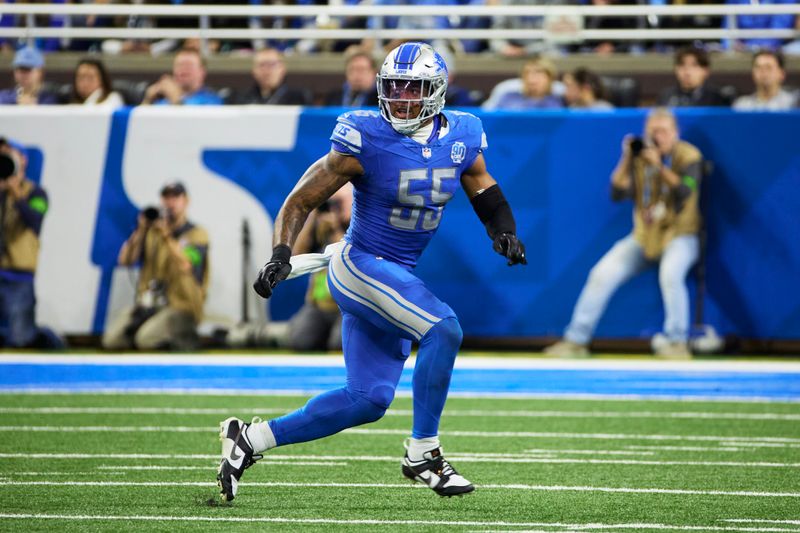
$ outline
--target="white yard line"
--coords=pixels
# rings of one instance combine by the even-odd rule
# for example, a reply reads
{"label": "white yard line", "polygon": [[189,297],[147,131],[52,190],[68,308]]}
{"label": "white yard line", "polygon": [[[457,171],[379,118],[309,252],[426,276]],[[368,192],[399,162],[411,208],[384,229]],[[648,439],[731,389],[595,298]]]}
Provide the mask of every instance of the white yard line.
{"label": "white yard line", "polygon": [[[463,463],[489,463],[544,464],[571,464],[649,466],[694,466],[748,468],[800,468],[800,463],[760,462],[706,461],[697,461],[610,459],[563,458],[530,456],[521,455],[517,456],[482,456],[478,454],[454,454],[448,454],[449,459]],[[398,462],[398,456],[300,456],[305,462],[298,461],[297,456],[268,455],[261,462],[265,464],[300,465],[314,465],[347,466],[347,461],[392,462]],[[126,467],[127,469],[136,470],[158,469],[169,470],[170,466],[148,467]],[[337,463],[325,463],[325,459],[341,461]]]}
{"label": "white yard line", "polygon": [[[473,399],[534,401],[547,400],[557,400],[619,402],[640,401],[653,402],[688,403],[705,402],[709,403],[760,404],[777,404],[796,405],[800,403],[800,396],[790,395],[779,397],[743,395],[724,396],[704,394],[638,394],[634,393],[622,394],[584,393],[567,392],[559,393],[547,392],[514,393],[500,392],[465,392],[451,391],[447,396],[451,398]],[[0,396],[5,394],[48,395],[137,395],[220,396],[305,397],[323,392],[327,388],[289,389],[196,388],[184,387],[145,386],[133,387],[110,386],[106,383],[83,383],[70,386],[51,386],[47,387],[27,386],[0,388]],[[411,398],[411,391],[398,390],[395,397]]]}
{"label": "white yard line", "polygon": [[[540,410],[466,410],[453,409],[444,411],[444,416],[461,417],[511,417],[534,418],[657,418],[720,420],[747,420],[800,421],[800,414],[772,413],[701,412],[615,411],[566,411]],[[199,415],[217,415],[226,416],[232,413],[247,413],[267,415],[282,415],[294,409],[290,407],[282,408],[189,408],[167,407],[79,407],[48,406],[46,407],[0,407],[0,414],[142,414]],[[413,411],[405,409],[389,409],[385,416],[413,416]]]}
{"label": "white yard line", "polygon": [[[800,444],[800,438],[778,437],[715,436],[705,435],[630,434],[608,433],[535,432],[442,431],[441,435],[461,437],[502,438],[587,439],[612,440],[694,441],[726,442],[747,443],[755,443]],[[209,426],[18,426],[0,426],[0,432],[28,431],[33,432],[130,432],[205,433],[218,432],[218,428]],[[408,435],[408,429],[369,429],[349,428],[342,433],[365,435]]]}
{"label": "white yard line", "polygon": [[[110,365],[117,366],[143,365],[158,366],[226,366],[283,367],[345,367],[342,355],[309,355],[287,354],[261,355],[228,354],[224,355],[151,353],[130,355],[80,354],[61,355],[45,354],[0,354],[0,364]],[[463,356],[456,359],[456,368],[473,369],[552,369],[608,370],[659,371],[668,370],[686,372],[800,373],[800,363],[780,361],[668,361],[651,359],[629,360],[595,358],[591,359],[558,359],[539,357],[497,357]],[[405,366],[413,369],[416,357],[410,357]]]}
{"label": "white yard line", "polygon": [[796,525],[800,525],[800,519],[796,520],[781,520],[759,519],[726,519],[722,521],[736,523],[756,523],[779,524]]}
{"label": "white yard line", "polygon": [[[110,465],[105,465],[97,466],[96,469],[107,471],[149,471],[194,470],[205,471],[212,470],[217,471],[218,464],[206,466],[177,466],[171,465],[167,466],[147,465],[122,465],[118,466]],[[274,465],[287,466],[348,466],[348,462],[318,461],[293,461],[275,460],[263,461],[263,460],[258,463],[268,466]]]}
{"label": "white yard line", "polygon": [[526,530],[530,533],[536,532],[549,533],[554,529],[559,532],[623,529],[657,530],[753,532],[770,533],[788,532],[795,533],[800,531],[796,529],[753,527],[690,525],[675,525],[652,523],[599,524],[595,523],[583,524],[493,521],[447,521],[355,519],[303,518],[263,517],[245,517],[227,516],[223,517],[199,516],[87,515],[0,513],[0,518],[7,519],[29,520],[33,519],[79,521],[145,521],[149,522],[264,523],[297,524],[313,524],[383,526],[442,526],[465,527],[544,527],[548,530]]}
{"label": "white yard line", "polygon": [[[716,490],[647,488],[577,486],[509,484],[479,484],[478,489],[522,491],[565,492],[590,492],[613,493],[650,494],[715,496],[782,498],[800,498],[800,492],[728,491]],[[15,480],[12,486],[44,486],[127,487],[135,486],[142,487],[217,487],[216,482],[144,482],[122,481],[22,481]],[[256,487],[316,488],[374,488],[397,489],[426,489],[426,486],[394,483],[305,483],[283,482],[250,482],[240,484],[240,486]]]}

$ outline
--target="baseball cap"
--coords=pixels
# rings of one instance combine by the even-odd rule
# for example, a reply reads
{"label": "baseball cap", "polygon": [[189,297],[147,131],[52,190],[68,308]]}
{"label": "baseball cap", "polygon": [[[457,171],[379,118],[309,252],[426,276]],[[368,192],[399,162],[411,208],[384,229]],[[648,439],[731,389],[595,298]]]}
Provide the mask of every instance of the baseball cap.
{"label": "baseball cap", "polygon": [[7,145],[21,153],[23,156],[27,157],[27,149],[23,145],[18,142],[11,139],[0,134],[0,145]]}
{"label": "baseball cap", "polygon": [[161,190],[161,196],[173,196],[186,195],[187,193],[186,189],[182,182],[177,181],[166,184]]}
{"label": "baseball cap", "polygon": [[12,64],[13,68],[41,68],[45,65],[44,57],[40,51],[35,48],[30,46],[26,46],[18,50],[15,54]]}

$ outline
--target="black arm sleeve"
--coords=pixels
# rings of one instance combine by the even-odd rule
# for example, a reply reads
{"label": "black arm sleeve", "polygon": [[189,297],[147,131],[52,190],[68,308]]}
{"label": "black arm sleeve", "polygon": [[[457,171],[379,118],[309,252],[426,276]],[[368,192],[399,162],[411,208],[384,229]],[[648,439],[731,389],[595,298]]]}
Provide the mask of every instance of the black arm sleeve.
{"label": "black arm sleeve", "polygon": [[505,233],[516,234],[516,224],[510,207],[499,186],[495,184],[485,190],[481,193],[471,199],[472,206],[481,221],[486,227],[488,235],[493,239],[498,235]]}

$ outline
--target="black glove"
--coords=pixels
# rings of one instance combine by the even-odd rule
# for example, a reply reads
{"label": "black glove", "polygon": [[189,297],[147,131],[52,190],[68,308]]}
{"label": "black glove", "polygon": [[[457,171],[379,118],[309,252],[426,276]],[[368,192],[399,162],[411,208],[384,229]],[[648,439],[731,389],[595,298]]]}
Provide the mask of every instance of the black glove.
{"label": "black glove", "polygon": [[292,269],[290,262],[291,254],[291,249],[285,245],[278,245],[273,250],[273,255],[269,262],[261,268],[253,285],[254,290],[263,298],[268,299],[272,295],[273,289],[279,282],[286,279]]}
{"label": "black glove", "polygon": [[522,242],[518,240],[517,236],[512,233],[501,233],[494,238],[493,245],[493,250],[508,259],[508,266],[519,264],[527,265],[527,260],[525,254],[525,248]]}

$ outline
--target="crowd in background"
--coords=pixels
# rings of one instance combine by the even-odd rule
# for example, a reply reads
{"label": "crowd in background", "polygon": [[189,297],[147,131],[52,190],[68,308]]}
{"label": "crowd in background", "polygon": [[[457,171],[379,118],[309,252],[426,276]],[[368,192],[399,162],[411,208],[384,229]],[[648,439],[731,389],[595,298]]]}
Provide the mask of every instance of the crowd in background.
{"label": "crowd in background", "polygon": [[[245,17],[215,16],[210,18],[210,28],[270,29],[308,28],[375,29],[511,29],[520,30],[550,28],[548,18],[541,16],[409,16],[397,17],[326,17]],[[693,15],[689,16],[588,16],[578,21],[560,21],[561,24],[576,24],[590,30],[639,29],[717,29],[732,26],[743,29],[796,29],[800,23],[794,15],[756,15],[748,14],[729,19],[722,16]],[[679,43],[667,41],[647,42],[628,41],[616,42],[608,40],[573,42],[560,38],[558,43],[537,40],[498,39],[453,40],[447,44],[457,53],[489,52],[511,57],[544,52],[562,53],[583,52],[610,53],[635,53],[647,50],[672,50]],[[676,5],[717,3],[732,4],[750,4],[750,0],[728,0],[713,2],[701,0],[342,0],[344,5],[486,5],[490,6],[553,5]],[[37,15],[34,22],[38,27],[107,28],[198,28],[198,17],[151,17],[138,15],[116,16],[91,15],[85,16]],[[174,51],[181,45],[179,41],[168,39],[151,43],[137,40],[115,40],[46,38],[37,43],[42,50],[102,51],[108,53],[147,52],[155,54]],[[215,40],[210,43],[211,52],[223,52],[270,47],[289,52],[343,51],[358,41],[262,40]],[[709,44],[712,48],[745,50],[785,48],[784,53],[800,53],[800,41],[792,43],[776,38],[715,41]],[[177,0],[118,2],[107,0],[83,0],[81,4],[133,3],[174,5],[233,4],[265,5],[276,3],[260,0],[225,2],[213,2],[206,0]],[[25,15],[4,14],[0,16],[0,27],[21,27],[27,24]],[[302,5],[329,4],[326,0],[286,0],[281,5]],[[761,0],[761,4],[793,4],[795,0]],[[0,48],[15,48],[13,40],[0,38]],[[367,38],[360,43],[371,48],[374,42]],[[386,42],[386,50],[392,49],[396,43]]]}
{"label": "crowd in background", "polygon": [[[316,94],[309,88],[287,84],[287,69],[283,52],[276,48],[266,48],[252,54],[251,83],[241,87],[213,89],[206,85],[207,69],[205,58],[196,47],[187,46],[178,50],[174,56],[172,71],[162,75],[153,83],[126,81],[117,88],[103,62],[94,56],[80,60],[75,69],[72,83],[58,87],[45,81],[45,55],[35,47],[26,46],[16,51],[12,63],[15,86],[0,91],[0,104],[13,105],[77,104],[119,107],[125,105],[320,105],[342,107],[375,107],[377,103],[375,79],[379,67],[372,53],[360,47],[354,47],[347,51],[343,84],[324,94]],[[450,81],[446,98],[450,108],[481,106],[485,109],[514,110],[574,108],[599,110],[639,105],[637,94],[617,78],[603,77],[584,67],[559,74],[555,63],[548,56],[535,54],[526,61],[518,77],[499,82],[487,97],[454,83],[454,69],[450,69]],[[733,87],[713,84],[711,58],[704,48],[689,46],[677,49],[674,55],[675,82],[660,93],[655,104],[671,107],[731,106],[739,110],[785,110],[797,108],[800,95],[796,88],[784,87],[786,76],[784,56],[780,51],[765,49],[754,52],[752,56],[753,93],[738,95]],[[448,64],[454,64],[448,53]]]}

